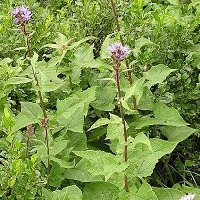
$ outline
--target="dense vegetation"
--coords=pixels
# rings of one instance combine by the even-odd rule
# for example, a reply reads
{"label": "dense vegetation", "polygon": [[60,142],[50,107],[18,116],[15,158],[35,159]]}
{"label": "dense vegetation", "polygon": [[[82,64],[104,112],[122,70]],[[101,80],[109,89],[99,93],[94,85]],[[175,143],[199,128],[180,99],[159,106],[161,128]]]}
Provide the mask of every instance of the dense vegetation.
{"label": "dense vegetation", "polygon": [[2,0],[0,10],[0,118],[0,200],[26,200],[30,199],[43,200],[92,200],[96,199],[103,200],[179,200],[200,199],[200,191],[198,187],[200,183],[200,124],[199,120],[200,112],[200,0],[87,0],[28,0],[24,1]]}

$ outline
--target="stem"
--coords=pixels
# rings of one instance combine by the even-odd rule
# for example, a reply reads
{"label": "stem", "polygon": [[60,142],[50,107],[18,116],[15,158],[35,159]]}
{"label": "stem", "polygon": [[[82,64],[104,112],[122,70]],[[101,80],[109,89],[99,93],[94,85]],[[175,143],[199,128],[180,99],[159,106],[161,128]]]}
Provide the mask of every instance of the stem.
{"label": "stem", "polygon": [[[115,21],[118,34],[119,33],[120,33],[120,26],[116,10],[115,5],[113,0],[110,0],[112,9],[113,11]],[[129,84],[132,85],[133,83],[131,73],[128,69],[128,76]],[[137,110],[137,106],[135,97],[134,96],[132,100],[133,102],[133,109],[136,110]],[[122,36],[121,34],[119,35],[120,37],[120,41],[123,47],[125,44]],[[136,114],[134,116],[135,121],[139,122],[137,121],[139,121],[139,116],[140,115]],[[127,59],[125,57],[125,60],[126,68],[129,69],[129,64]]]}
{"label": "stem", "polygon": [[[112,0],[110,0],[112,9],[113,11],[115,21],[118,33],[120,33],[120,29],[121,31],[120,26],[116,10],[114,3],[114,1]],[[128,79],[131,86],[133,82],[132,80],[131,73],[132,72],[128,71]],[[123,47],[125,45],[122,35],[120,34],[120,41]],[[126,68],[129,69],[129,64],[127,59],[125,57]]]}
{"label": "stem", "polygon": [[[38,86],[38,94],[40,101],[40,105],[42,109],[43,113],[42,126],[44,128],[45,136],[47,151],[47,157],[48,155],[47,162],[47,176],[49,175],[50,169],[50,159],[49,161],[50,155],[49,139],[48,128],[48,118],[44,102],[41,91],[39,83],[36,72],[35,71],[33,67],[34,66],[31,66],[33,75],[36,82],[36,86]],[[27,54],[29,58],[33,58],[32,57],[31,51],[30,44],[27,31],[26,30],[26,25],[22,25],[22,27],[21,28],[24,35],[27,48],[28,54]]]}
{"label": "stem", "polygon": [[[120,113],[122,121],[124,132],[123,137],[124,135],[124,143],[125,141],[124,150],[124,162],[127,162],[128,158],[127,140],[127,137],[128,139],[127,133],[125,121],[124,113],[121,101],[120,101],[122,97],[120,85],[119,76],[119,68],[120,64],[121,63],[117,62],[115,70],[116,74],[116,81],[117,85],[118,95],[120,106]],[[124,183],[126,192],[129,192],[128,181],[127,177],[128,176],[124,175]]]}
{"label": "stem", "polygon": [[26,147],[26,159],[28,157],[29,151],[30,138],[27,134]]}

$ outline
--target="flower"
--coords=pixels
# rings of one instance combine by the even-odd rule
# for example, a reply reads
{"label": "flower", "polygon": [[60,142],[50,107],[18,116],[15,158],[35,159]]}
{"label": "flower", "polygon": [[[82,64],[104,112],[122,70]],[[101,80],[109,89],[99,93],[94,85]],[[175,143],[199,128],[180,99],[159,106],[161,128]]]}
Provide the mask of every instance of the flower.
{"label": "flower", "polygon": [[128,55],[129,51],[129,50],[127,46],[122,46],[122,44],[120,43],[115,43],[108,46],[108,51],[112,54],[112,58],[115,60],[120,61],[124,60],[127,53]]}
{"label": "flower", "polygon": [[30,20],[31,16],[31,11],[27,8],[29,7],[23,6],[19,7],[16,7],[12,12],[12,13],[14,16],[14,20],[15,22],[20,24],[23,25],[24,25]]}
{"label": "flower", "polygon": [[189,195],[185,195],[178,200],[193,200],[195,196],[194,194],[187,194]]}

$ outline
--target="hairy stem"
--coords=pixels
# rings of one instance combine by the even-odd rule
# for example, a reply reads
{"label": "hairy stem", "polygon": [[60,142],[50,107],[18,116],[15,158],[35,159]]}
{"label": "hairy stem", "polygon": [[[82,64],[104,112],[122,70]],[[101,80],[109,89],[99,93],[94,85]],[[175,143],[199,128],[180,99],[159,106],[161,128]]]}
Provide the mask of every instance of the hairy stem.
{"label": "hairy stem", "polygon": [[[49,175],[50,169],[50,161],[49,159],[50,155],[49,142],[48,125],[48,118],[45,106],[44,101],[42,96],[40,87],[36,72],[35,71],[33,67],[34,66],[31,66],[33,75],[36,83],[36,85],[38,88],[38,94],[40,101],[40,105],[42,109],[43,113],[42,127],[44,128],[45,136],[47,151],[47,157],[48,155],[47,162],[47,175]],[[27,31],[26,30],[26,25],[22,25],[22,27],[21,28],[24,35],[27,49],[28,53],[29,54],[27,54],[29,58],[33,58],[32,57],[31,51],[30,44]]]}
{"label": "hairy stem", "polygon": [[[110,0],[111,5],[113,12],[116,25],[116,27],[119,34],[120,32],[120,26],[118,18],[117,13],[114,2],[113,0]],[[131,86],[133,83],[131,73],[132,72],[128,70],[128,79]],[[137,106],[135,97],[133,97],[133,109],[136,110],[137,110]],[[123,46],[125,45],[122,35],[120,33],[120,41]],[[127,59],[125,57],[125,60],[126,68],[129,69],[129,64]],[[139,116],[140,115],[136,114],[134,116],[135,121],[139,121]]]}
{"label": "hairy stem", "polygon": [[[124,113],[121,101],[122,96],[121,91],[120,85],[119,74],[119,67],[120,63],[118,62],[117,62],[115,70],[116,74],[116,79],[118,94],[119,101],[120,107],[120,113],[122,121],[123,126],[123,130],[124,134],[123,133],[125,145],[124,146],[124,161],[127,162],[128,158],[127,140],[128,136],[127,135],[126,125],[125,120]],[[128,181],[127,177],[128,176],[124,175],[124,183],[126,192],[129,192]]]}
{"label": "hairy stem", "polygon": [[31,137],[27,136],[26,143],[26,159],[28,157],[29,151],[30,138]]}

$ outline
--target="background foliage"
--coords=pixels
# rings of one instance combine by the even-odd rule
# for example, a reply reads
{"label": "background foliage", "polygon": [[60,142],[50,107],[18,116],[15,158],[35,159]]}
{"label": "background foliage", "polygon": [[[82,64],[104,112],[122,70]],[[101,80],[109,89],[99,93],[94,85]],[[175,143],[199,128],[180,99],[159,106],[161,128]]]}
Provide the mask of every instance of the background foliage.
{"label": "background foliage", "polygon": [[[117,11],[121,27],[120,33],[131,50],[128,59],[132,71],[133,85],[129,85],[124,62],[121,67],[120,80],[123,97],[122,104],[124,108],[128,134],[128,162],[123,162],[123,127],[120,116],[119,103],[110,54],[107,50],[108,45],[119,40],[119,35],[116,31],[116,26],[109,1],[73,0],[40,1],[32,0],[22,1],[6,0],[0,3],[0,44],[0,116],[1,120],[0,131],[0,198],[5,199],[47,199],[86,200],[98,198],[104,200],[111,199],[115,200],[144,199],[160,200],[169,199],[178,199],[186,193],[196,193],[195,199],[200,198],[200,193],[198,187],[200,183],[199,128],[200,68],[199,61],[199,30],[200,4],[198,0],[187,1],[153,0],[115,1]],[[28,25],[28,30],[31,43],[31,48],[34,55],[32,59],[27,59],[24,39],[19,26],[14,23],[11,13],[12,8],[26,4],[32,12],[32,18]],[[41,124],[42,110],[39,104],[38,89],[33,78],[31,66],[35,68],[49,118],[50,144],[50,158],[46,152],[45,138]],[[123,180],[124,172],[128,177],[130,192],[126,193],[123,188]],[[34,127],[34,134],[29,135],[25,127],[32,123]],[[132,97],[136,99],[138,111],[132,109]],[[45,172],[49,158],[51,167],[49,177]],[[30,138],[28,157],[26,157],[27,142]],[[138,121],[134,120],[136,115],[140,116]]]}

